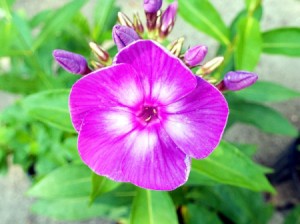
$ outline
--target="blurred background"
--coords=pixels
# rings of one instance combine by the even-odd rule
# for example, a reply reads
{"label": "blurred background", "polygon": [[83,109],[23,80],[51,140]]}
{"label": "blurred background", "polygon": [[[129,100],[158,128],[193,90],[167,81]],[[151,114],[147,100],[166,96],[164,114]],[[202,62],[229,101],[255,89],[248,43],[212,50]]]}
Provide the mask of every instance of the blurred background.
{"label": "blurred background", "polygon": [[[24,196],[30,184],[30,178],[22,170],[19,166],[11,164],[6,175],[0,177],[0,224],[20,223],[24,224],[51,223],[56,224],[68,222],[56,222],[45,218],[39,217],[30,213],[30,206],[34,200]],[[244,124],[237,124],[227,131],[224,139],[242,143],[254,144],[258,145],[258,150],[255,156],[255,160],[264,165],[271,166],[274,164],[281,154],[294,139],[291,137],[262,133],[255,128]],[[272,81],[300,92],[300,81],[299,77],[300,67],[300,62],[299,58],[277,56],[263,54],[255,71],[259,76],[260,80]],[[261,30],[267,30],[284,26],[300,26],[300,0],[263,0],[263,14],[261,24]],[[192,46],[200,43],[208,46],[209,52],[207,58],[212,58],[216,53],[218,45],[217,42],[208,36],[200,33],[185,22],[178,16],[176,24],[170,38],[177,38],[183,35],[186,39],[186,47]],[[58,8],[68,2],[64,0],[58,1],[44,0],[39,2],[32,0],[17,0],[13,7],[15,11],[19,11],[28,18],[32,18],[39,12],[46,9]],[[270,104],[270,106],[280,112],[286,117],[299,129],[300,127],[300,99],[289,100],[291,101]],[[213,5],[217,8],[226,24],[230,24],[234,17],[244,6],[244,1],[230,0],[224,1],[212,0]],[[280,207],[290,203],[298,203],[297,192],[291,183],[284,183],[277,187],[279,193],[271,199]],[[118,0],[117,4],[127,15],[131,15],[133,11],[138,11],[142,16],[142,0],[128,0],[126,1]],[[18,93],[14,94],[1,90],[0,93],[0,111],[10,105],[21,96]],[[82,9],[83,14],[90,18],[93,7],[96,0],[91,0]],[[8,59],[2,57],[0,60],[0,67],[2,71],[9,70],[10,66]],[[281,213],[277,213],[270,223],[282,223],[283,219]],[[101,223],[97,220],[93,220],[86,222],[74,222],[77,223]],[[52,54],[50,49],[43,54]],[[52,66],[53,61],[48,60],[47,63]],[[6,31],[0,29],[0,36]],[[4,83],[0,83],[0,87],[7,85]],[[80,43],[87,48],[87,43]],[[64,48],[61,44],[59,47]],[[66,46],[66,49],[71,46]]]}

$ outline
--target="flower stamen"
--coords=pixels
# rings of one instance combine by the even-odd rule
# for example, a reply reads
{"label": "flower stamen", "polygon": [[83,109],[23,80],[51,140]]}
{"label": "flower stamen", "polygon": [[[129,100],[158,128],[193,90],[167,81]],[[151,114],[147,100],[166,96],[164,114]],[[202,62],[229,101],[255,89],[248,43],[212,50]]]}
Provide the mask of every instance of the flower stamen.
{"label": "flower stamen", "polygon": [[145,122],[148,123],[154,119],[157,118],[157,109],[155,107],[149,106],[144,106],[141,112],[138,116],[139,117]]}

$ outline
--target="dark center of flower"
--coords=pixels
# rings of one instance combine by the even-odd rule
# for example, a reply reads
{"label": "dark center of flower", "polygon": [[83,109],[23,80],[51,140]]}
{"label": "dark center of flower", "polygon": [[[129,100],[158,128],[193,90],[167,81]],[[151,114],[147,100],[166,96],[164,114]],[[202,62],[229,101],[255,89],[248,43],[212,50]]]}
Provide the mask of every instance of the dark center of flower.
{"label": "dark center of flower", "polygon": [[148,123],[152,120],[157,118],[157,111],[156,107],[148,106],[144,106],[140,114],[139,113],[139,117],[145,122]]}

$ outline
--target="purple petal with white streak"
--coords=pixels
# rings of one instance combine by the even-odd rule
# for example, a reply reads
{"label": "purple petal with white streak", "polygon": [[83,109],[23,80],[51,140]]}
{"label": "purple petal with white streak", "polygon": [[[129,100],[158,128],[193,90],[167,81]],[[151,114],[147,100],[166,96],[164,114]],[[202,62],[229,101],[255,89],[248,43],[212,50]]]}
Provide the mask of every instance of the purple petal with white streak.
{"label": "purple petal with white streak", "polygon": [[217,146],[221,139],[228,117],[228,105],[223,95],[213,86],[201,78],[198,78],[198,86],[191,94],[174,103],[168,105],[161,109],[164,115],[163,122],[163,126],[168,134],[179,148],[190,157],[198,158],[198,159],[207,157]]}
{"label": "purple petal with white streak", "polygon": [[173,190],[186,182],[190,169],[190,158],[183,153],[174,143],[172,140],[161,127],[159,123],[145,127],[140,126],[136,121],[135,123],[133,114],[124,111],[107,109],[93,111],[85,118],[79,136],[78,147],[80,155],[83,160],[93,171],[99,175],[103,175],[117,181],[130,182],[140,187],[155,190]]}
{"label": "purple petal with white streak", "polygon": [[197,82],[196,78],[190,70],[177,58],[168,52],[161,46],[150,40],[139,40],[134,43],[122,49],[116,57],[115,63],[124,63],[132,65],[140,76],[145,94],[145,100],[149,103],[155,102],[160,105],[165,105],[178,100],[194,90],[197,86]]}
{"label": "purple petal with white streak", "polygon": [[105,69],[98,70],[80,79],[73,86],[70,95],[69,104],[72,122],[76,130],[79,131],[82,122],[87,113],[96,109],[106,107],[114,107],[134,108],[143,102],[144,97],[140,79],[136,71],[129,65],[119,64],[120,65],[115,65]]}

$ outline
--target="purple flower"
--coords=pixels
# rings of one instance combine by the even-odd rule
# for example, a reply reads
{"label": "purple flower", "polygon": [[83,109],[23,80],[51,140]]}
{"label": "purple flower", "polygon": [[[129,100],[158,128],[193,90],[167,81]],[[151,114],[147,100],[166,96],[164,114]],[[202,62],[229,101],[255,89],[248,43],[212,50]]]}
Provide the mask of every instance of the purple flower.
{"label": "purple flower", "polygon": [[118,50],[120,50],[129,44],[141,38],[139,36],[132,28],[125,26],[119,25],[115,25],[113,28],[113,38]]}
{"label": "purple flower", "polygon": [[250,86],[255,83],[258,78],[259,77],[255,74],[250,72],[244,71],[231,71],[226,74],[223,81],[225,90],[229,90],[234,91],[240,90]]}
{"label": "purple flower", "polygon": [[94,72],[76,82],[72,88],[69,101],[72,122],[75,128],[79,132],[78,147],[81,158],[95,173],[108,177],[116,181],[129,182],[144,188],[156,190],[173,190],[186,182],[190,171],[190,157],[201,159],[208,156],[219,143],[228,117],[228,105],[222,94],[212,85],[203,79],[197,77],[177,58],[173,56],[155,42],[148,40],[138,40],[122,49],[116,56],[114,65]]}
{"label": "purple flower", "polygon": [[206,55],[208,50],[206,46],[201,45],[197,45],[187,50],[187,51],[184,56],[184,60],[186,64],[192,67],[195,66],[199,65],[202,62]]}
{"label": "purple flower", "polygon": [[144,8],[145,12],[151,13],[155,13],[161,8],[162,4],[162,0],[144,0]]}
{"label": "purple flower", "polygon": [[73,53],[68,51],[58,49],[53,51],[53,56],[59,65],[67,71],[71,73],[76,74],[84,75],[90,73],[91,71],[88,66],[86,59],[82,56],[78,54]]}

